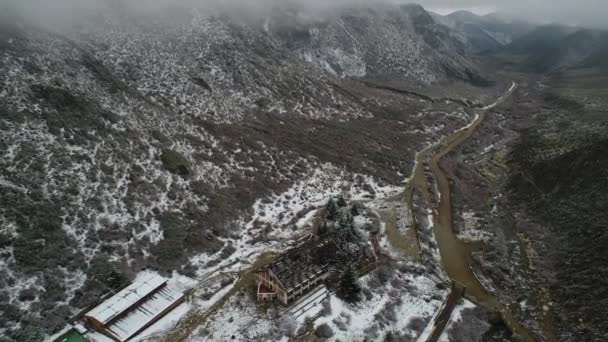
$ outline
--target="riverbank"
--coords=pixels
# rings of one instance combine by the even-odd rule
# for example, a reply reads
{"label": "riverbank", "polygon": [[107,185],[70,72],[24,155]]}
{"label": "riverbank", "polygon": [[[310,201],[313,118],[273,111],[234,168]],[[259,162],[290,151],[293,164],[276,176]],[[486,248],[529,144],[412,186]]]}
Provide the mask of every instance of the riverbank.
{"label": "riverbank", "polygon": [[416,189],[424,194],[433,208],[433,226],[441,256],[442,266],[452,280],[466,287],[465,295],[474,302],[491,310],[499,312],[503,320],[511,330],[525,341],[534,341],[532,335],[514,317],[506,305],[500,303],[497,298],[484,287],[471,268],[472,261],[470,247],[457,237],[452,226],[453,222],[452,211],[452,197],[449,180],[440,166],[440,160],[468,139],[485,119],[487,111],[492,109],[499,105],[517,89],[517,83],[513,82],[508,90],[497,100],[493,103],[480,109],[475,110],[475,120],[465,127],[458,130],[445,138],[438,144],[418,154],[416,166],[411,181],[410,189]]}

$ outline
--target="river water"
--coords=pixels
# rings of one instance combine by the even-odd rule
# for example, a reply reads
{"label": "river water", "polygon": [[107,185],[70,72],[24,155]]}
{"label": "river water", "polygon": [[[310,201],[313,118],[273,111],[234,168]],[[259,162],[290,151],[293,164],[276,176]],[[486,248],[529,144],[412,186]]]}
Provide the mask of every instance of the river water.
{"label": "river water", "polygon": [[517,85],[514,83],[505,94],[493,104],[477,110],[475,120],[468,126],[455,132],[437,144],[418,154],[414,173],[410,181],[411,185],[427,195],[429,188],[425,173],[425,165],[429,165],[433,176],[436,182],[439,199],[438,207],[433,213],[435,235],[439,248],[443,268],[452,280],[457,282],[466,287],[465,295],[475,302],[501,314],[502,318],[515,334],[525,341],[534,341],[532,334],[516,320],[507,306],[499,302],[495,295],[486,290],[474,273],[471,267],[472,261],[469,246],[462,241],[458,239],[453,229],[451,190],[448,178],[439,163],[443,157],[467,140],[484,120],[488,110],[498,105],[516,89]]}

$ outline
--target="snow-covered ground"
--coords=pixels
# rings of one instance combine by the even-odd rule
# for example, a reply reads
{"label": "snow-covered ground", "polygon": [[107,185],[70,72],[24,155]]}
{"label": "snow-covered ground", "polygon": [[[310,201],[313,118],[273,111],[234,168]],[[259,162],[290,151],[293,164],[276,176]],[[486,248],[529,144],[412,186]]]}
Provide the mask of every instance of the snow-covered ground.
{"label": "snow-covered ground", "polygon": [[348,341],[381,340],[388,333],[416,338],[421,332],[410,322],[415,319],[426,321],[433,315],[442,303],[447,291],[437,289],[435,282],[423,274],[418,275],[410,272],[405,263],[398,266],[384,284],[378,282],[376,273],[371,273],[359,280],[366,293],[360,303],[348,304],[332,294],[327,302],[309,307],[307,313],[301,313],[295,318],[289,314],[283,314],[285,308],[281,306],[265,306],[257,304],[249,293],[241,293],[232,297],[226,305],[213,316],[191,336],[191,341],[208,341],[229,340],[244,341],[264,339],[274,341],[288,338],[287,334],[292,334],[304,328],[309,318],[321,315],[313,322],[314,328],[327,323],[333,332],[332,340]]}
{"label": "snow-covered ground", "polygon": [[[390,332],[396,332],[414,337],[420,332],[408,327],[411,320],[415,318],[424,320],[433,315],[447,293],[437,289],[435,278],[426,274],[423,265],[395,261],[393,268],[382,282],[378,282],[378,275],[372,272],[361,279],[362,286],[367,289],[365,299],[357,305],[346,304],[332,294],[328,304],[309,306],[307,313],[301,313],[295,318],[290,315],[280,315],[284,308],[263,309],[254,302],[250,293],[239,292],[190,336],[192,341],[209,341],[221,339],[249,340],[263,337],[272,340],[286,338],[286,331],[301,329],[308,317],[312,317],[321,312],[323,316],[317,319],[313,325],[328,324],[335,333],[334,338],[345,341],[372,337],[379,338]],[[332,175],[327,170],[313,172],[307,179],[297,183],[286,192],[255,203],[253,219],[244,224],[247,234],[241,234],[241,238],[231,242],[238,249],[233,255],[235,259],[225,260],[216,267],[224,274],[234,274],[248,266],[247,260],[253,260],[263,252],[283,250],[298,237],[310,233],[311,222],[319,208],[324,206],[329,196],[344,195],[348,201],[356,200],[374,207],[384,200],[399,193],[402,188],[393,186],[382,187],[370,178],[361,176],[362,184],[351,183],[345,180],[352,178],[335,168]],[[259,227],[273,227],[266,242],[250,244],[243,237],[248,235],[259,236],[264,228]],[[355,226],[361,228],[372,221],[367,215],[356,218]],[[212,274],[208,272],[201,278],[210,278]],[[281,322],[279,328],[276,323],[277,319]],[[370,187],[362,187],[365,182]],[[232,287],[228,285],[223,292]],[[378,318],[370,321],[370,317]],[[212,300],[221,296],[214,296]]]}
{"label": "snow-covered ground", "polygon": [[449,338],[449,331],[454,325],[458,323],[462,323],[462,314],[463,310],[468,309],[472,309],[477,306],[469,300],[463,299],[454,309],[451,314],[450,319],[443,332],[439,339],[439,342],[452,342]]}
{"label": "snow-covered ground", "polygon": [[[387,274],[381,277],[375,271],[360,279],[365,295],[361,303],[354,305],[344,303],[332,294],[327,304],[308,306],[308,311],[295,318],[288,314],[282,315],[285,307],[263,307],[256,304],[250,291],[240,291],[228,298],[224,305],[191,334],[190,341],[239,340],[279,340],[301,328],[306,322],[306,317],[322,314],[313,324],[317,326],[326,323],[334,332],[334,338],[345,341],[369,338],[379,339],[389,332],[415,337],[422,331],[410,323],[414,318],[424,322],[432,316],[441,304],[447,292],[436,287],[436,278],[428,275],[423,265],[403,261],[394,261]],[[360,175],[352,175],[330,165],[325,165],[284,192],[256,202],[253,208],[253,217],[247,222],[238,222],[241,228],[239,234],[224,241],[235,247],[234,254],[212,267],[204,267],[210,258],[204,254],[194,258],[190,261],[200,269],[196,274],[196,282],[186,283],[193,286],[193,293],[189,301],[141,335],[141,341],[145,337],[156,340],[172,329],[178,320],[190,314],[205,312],[233,289],[239,274],[250,266],[262,253],[283,251],[300,238],[309,234],[312,223],[319,209],[325,205],[329,197],[341,195],[349,201],[355,201],[375,207],[385,199],[393,197],[401,191],[401,186],[382,186],[371,178]],[[358,229],[373,221],[370,217],[362,215],[355,223]]]}
{"label": "snow-covered ground", "polygon": [[379,340],[383,339],[387,333],[417,337],[420,332],[411,328],[410,323],[414,318],[430,318],[439,307],[445,293],[437,290],[434,282],[424,275],[417,276],[412,274],[396,272],[392,280],[383,287],[373,287],[370,283],[370,278],[376,275],[369,275],[361,279],[362,286],[370,288],[372,294],[371,298],[366,298],[360,303],[354,305],[345,303],[335,296],[331,296],[331,314],[320,318],[315,323],[315,327],[324,324],[328,324],[334,332],[333,340],[348,341]]}
{"label": "snow-covered ground", "polygon": [[476,217],[474,212],[467,211],[462,214],[464,223],[463,228],[458,234],[458,238],[464,241],[488,241],[492,240],[494,236],[491,232],[486,229],[479,223],[479,219]]}
{"label": "snow-covered ground", "polygon": [[191,304],[187,302],[181,304],[174,309],[154,324],[135,337],[132,341],[135,342],[140,342],[149,341],[159,337],[159,333],[172,328],[176,325],[179,321],[191,308]]}
{"label": "snow-covered ground", "polygon": [[325,164],[321,168],[311,171],[309,175],[296,183],[283,193],[257,200],[253,206],[253,215],[248,222],[241,221],[234,223],[241,228],[238,237],[223,240],[235,247],[235,252],[227,259],[212,267],[204,267],[212,258],[205,253],[191,258],[191,264],[198,266],[197,278],[207,278],[215,273],[220,269],[224,272],[237,272],[245,268],[264,252],[272,252],[281,251],[303,237],[311,233],[310,226],[315,216],[316,210],[324,206],[330,197],[341,195],[345,197],[347,201],[368,201],[373,198],[379,200],[398,194],[401,190],[400,186],[386,185],[380,185],[372,178],[367,176],[350,174],[330,164]]}
{"label": "snow-covered ground", "polygon": [[[263,253],[283,251],[299,239],[311,233],[311,222],[315,219],[318,209],[324,206],[330,197],[341,195],[349,201],[363,202],[371,200],[378,201],[396,194],[402,189],[398,186],[380,185],[373,178],[361,175],[353,175],[328,164],[311,172],[309,176],[296,183],[286,191],[257,201],[253,207],[253,214],[250,220],[235,222],[242,229],[233,237],[224,239],[224,242],[233,246],[235,250],[229,257],[210,267],[206,264],[213,259],[204,253],[192,258],[191,263],[198,268],[195,279],[174,275],[170,282],[180,284],[184,288],[193,288],[193,294],[187,303],[179,307],[146,331],[139,338],[147,337],[152,340],[173,328],[179,319],[191,313],[199,313],[207,310],[232,290],[240,273],[248,268]],[[208,333],[214,336],[229,336],[246,333],[248,337],[257,336],[267,330],[273,324],[270,320],[266,326],[262,315],[255,306],[241,304],[252,299],[240,293],[231,298],[212,320],[213,325],[201,327],[195,334],[195,340]],[[245,317],[255,317],[255,324],[251,324],[251,329],[238,328],[243,332],[234,331],[219,323],[222,319],[235,320],[238,315],[244,326],[250,326]],[[359,217],[356,226],[364,225],[368,219]],[[227,325],[233,327],[235,323]]]}

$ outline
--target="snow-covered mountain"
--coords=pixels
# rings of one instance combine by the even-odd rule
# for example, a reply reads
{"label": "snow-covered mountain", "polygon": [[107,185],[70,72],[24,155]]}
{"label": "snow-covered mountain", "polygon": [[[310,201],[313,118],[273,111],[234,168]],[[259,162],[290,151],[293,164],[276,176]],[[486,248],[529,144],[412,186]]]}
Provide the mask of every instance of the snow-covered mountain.
{"label": "snow-covered mountain", "polygon": [[475,67],[467,59],[459,42],[451,38],[447,29],[436,23],[428,12],[418,5],[402,5],[398,7],[388,6],[377,6],[373,8],[355,8],[313,17],[296,10],[287,10],[269,18],[264,24],[265,29],[275,43],[298,54],[303,59],[338,77],[393,76],[397,75],[423,84],[427,84],[452,78],[475,82],[481,81],[481,77]]}
{"label": "snow-covered mountain", "polygon": [[11,15],[0,22],[0,281],[0,334],[6,340],[31,341],[61,326],[73,314],[144,267],[187,273],[230,255],[254,204],[315,172],[326,172],[345,180],[377,178],[380,182],[398,184],[411,170],[415,152],[431,140],[469,120],[460,105],[368,86],[360,80],[389,78],[422,85],[457,79],[473,82],[484,80],[443,26],[438,26],[420,6],[349,9],[314,18],[299,10],[282,8],[260,19],[199,10],[179,10],[144,17],[113,9],[85,19],[80,27],[57,32],[42,29]]}
{"label": "snow-covered mountain", "polygon": [[499,49],[532,30],[534,25],[524,21],[512,19],[508,19],[498,14],[490,14],[482,16],[466,11],[458,11],[445,16],[433,13],[433,18],[438,22],[450,28],[454,38],[466,46],[468,51],[479,52],[483,52],[494,51]]}

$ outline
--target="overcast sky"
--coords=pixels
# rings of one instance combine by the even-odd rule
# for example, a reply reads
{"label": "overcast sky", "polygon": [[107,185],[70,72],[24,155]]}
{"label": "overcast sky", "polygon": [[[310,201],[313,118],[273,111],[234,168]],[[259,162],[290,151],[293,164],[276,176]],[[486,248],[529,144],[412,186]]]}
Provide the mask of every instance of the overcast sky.
{"label": "overcast sky", "polygon": [[608,27],[608,0],[420,0],[418,2],[429,9],[439,11],[444,13],[460,9],[466,9],[483,14],[496,11],[505,12],[512,15],[527,19],[545,23],[552,22],[559,22],[569,24],[577,24],[583,26],[599,26]]}
{"label": "overcast sky", "polygon": [[[549,23],[556,22],[591,27],[599,27],[608,28],[608,0],[419,0],[414,2],[419,3],[428,9],[444,14],[461,9],[470,10],[479,14],[486,14],[490,12],[499,11],[521,18],[543,23]],[[58,13],[69,16],[78,12],[74,9],[103,6],[108,2],[115,2],[126,1],[142,8],[146,8],[158,4],[172,3],[199,4],[220,3],[242,8],[264,7],[272,3],[290,1],[313,7],[332,5],[361,4],[372,5],[374,1],[402,2],[413,2],[404,0],[0,0],[0,4],[11,3],[39,14],[48,16],[52,13]]]}

